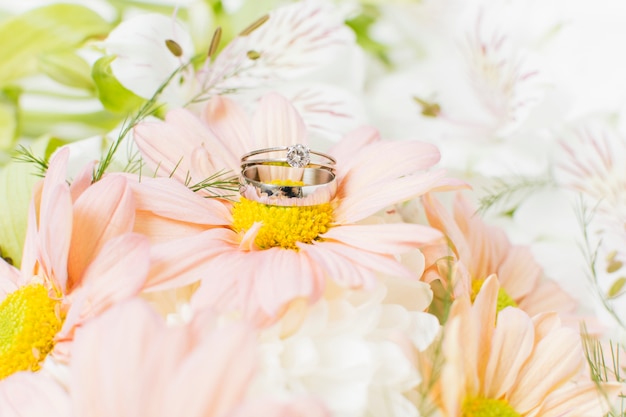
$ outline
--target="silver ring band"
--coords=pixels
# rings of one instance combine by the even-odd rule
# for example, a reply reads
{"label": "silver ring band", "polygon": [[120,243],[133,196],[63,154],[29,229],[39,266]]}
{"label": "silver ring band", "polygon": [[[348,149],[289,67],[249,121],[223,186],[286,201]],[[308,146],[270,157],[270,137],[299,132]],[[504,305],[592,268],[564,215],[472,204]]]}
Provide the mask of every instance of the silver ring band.
{"label": "silver ring band", "polygon": [[281,158],[271,159],[255,159],[243,161],[241,164],[241,169],[243,170],[247,168],[247,167],[260,165],[263,166],[281,166],[295,168],[318,168],[328,170],[334,172],[335,166],[330,164],[326,164],[319,162],[309,162],[305,165],[301,167],[295,167],[288,162],[287,158]]}
{"label": "silver ring band", "polygon": [[[268,164],[274,162],[281,163],[285,163],[294,168],[303,168],[310,164],[314,167],[318,166],[322,166],[328,169],[334,169],[336,161],[332,156],[319,152],[310,150],[308,147],[302,144],[294,144],[296,145],[260,149],[244,154],[241,158],[242,169],[246,166],[258,163]],[[254,156],[272,152],[286,152],[285,158],[274,158],[248,159]],[[312,161],[310,155],[318,156],[318,161]]]}
{"label": "silver ring band", "polygon": [[[240,194],[244,197],[250,200],[269,205],[284,206],[311,206],[318,205],[330,202],[335,197],[337,190],[337,186],[335,175],[331,170],[320,168],[302,168],[301,177],[300,181],[306,185],[288,185],[272,184],[261,181],[258,166],[248,166],[242,169],[240,188]],[[285,167],[287,170],[291,167]]]}

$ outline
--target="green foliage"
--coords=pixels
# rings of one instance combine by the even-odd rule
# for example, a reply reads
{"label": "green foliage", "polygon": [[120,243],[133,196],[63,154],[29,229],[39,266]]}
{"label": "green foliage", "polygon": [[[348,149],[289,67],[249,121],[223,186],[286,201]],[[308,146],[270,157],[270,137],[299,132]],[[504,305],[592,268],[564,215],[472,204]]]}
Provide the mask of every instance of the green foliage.
{"label": "green foliage", "polygon": [[91,75],[91,68],[85,60],[73,52],[64,51],[62,52],[43,54],[39,57],[39,67],[41,71],[57,82],[66,86],[94,92],[95,90],[95,85]]}
{"label": "green foliage", "polygon": [[141,107],[145,100],[127,89],[114,77],[110,65],[116,57],[114,56],[107,56],[99,59],[95,62],[92,71],[92,76],[96,85],[98,97],[105,108],[113,113],[124,114],[132,113]]}
{"label": "green foliage", "polygon": [[19,101],[20,89],[8,87],[0,91],[0,150],[6,150],[12,148],[16,139],[19,126],[19,110],[18,105]]}
{"label": "green foliage", "polygon": [[80,46],[88,39],[106,35],[110,29],[110,24],[91,9],[78,5],[66,4],[54,4],[29,11],[4,21],[0,26],[0,74],[0,87],[5,86],[22,77],[37,73],[40,68],[40,60],[43,55],[58,52],[66,52]]}
{"label": "green foliage", "polygon": [[391,61],[387,55],[388,47],[385,45],[373,39],[370,35],[370,29],[378,18],[380,14],[377,8],[372,5],[364,5],[361,13],[355,17],[345,22],[355,33],[357,42],[364,50],[376,57],[387,66],[391,66]]}
{"label": "green foliage", "polygon": [[[20,266],[23,247],[25,238],[29,207],[33,187],[42,174],[42,168],[40,163],[22,163],[23,159],[11,162],[0,170],[0,214],[0,247],[3,258],[10,258],[15,266]],[[57,139],[43,138],[33,144],[33,150],[28,150],[29,154],[43,163],[47,164],[47,159],[55,149],[66,143]]]}

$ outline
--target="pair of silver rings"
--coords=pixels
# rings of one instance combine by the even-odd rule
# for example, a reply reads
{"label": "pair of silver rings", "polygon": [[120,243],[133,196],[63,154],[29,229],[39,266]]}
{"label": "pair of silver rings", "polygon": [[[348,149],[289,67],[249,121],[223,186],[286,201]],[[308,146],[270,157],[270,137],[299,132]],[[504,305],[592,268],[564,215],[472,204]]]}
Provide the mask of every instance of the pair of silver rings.
{"label": "pair of silver rings", "polygon": [[310,206],[328,203],[335,197],[337,190],[335,171],[336,162],[333,157],[323,153],[310,150],[307,146],[299,144],[289,146],[266,148],[252,151],[243,155],[241,161],[240,194],[247,199],[269,205],[284,206]]}

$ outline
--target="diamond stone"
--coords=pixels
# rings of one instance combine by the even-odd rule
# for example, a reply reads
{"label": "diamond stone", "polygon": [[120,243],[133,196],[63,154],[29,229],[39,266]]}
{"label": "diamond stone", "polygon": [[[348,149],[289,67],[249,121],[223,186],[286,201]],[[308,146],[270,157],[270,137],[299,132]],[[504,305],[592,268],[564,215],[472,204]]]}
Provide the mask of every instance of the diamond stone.
{"label": "diamond stone", "polygon": [[310,161],[310,152],[309,148],[301,144],[298,144],[287,147],[287,163],[292,167],[298,168],[302,168],[308,165]]}

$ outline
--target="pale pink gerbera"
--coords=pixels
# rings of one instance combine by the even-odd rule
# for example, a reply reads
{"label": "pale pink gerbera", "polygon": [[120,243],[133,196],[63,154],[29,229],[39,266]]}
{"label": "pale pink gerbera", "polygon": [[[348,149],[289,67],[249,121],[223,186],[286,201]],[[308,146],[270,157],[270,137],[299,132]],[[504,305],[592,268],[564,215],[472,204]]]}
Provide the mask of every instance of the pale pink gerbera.
{"label": "pale pink gerbera", "polygon": [[[511,244],[503,230],[486,224],[480,217],[473,206],[460,192],[454,201],[452,214],[431,195],[423,197],[425,211],[430,225],[443,232],[449,238],[449,246],[444,246],[438,255],[430,254],[431,261],[435,261],[436,273],[430,275],[428,279],[441,278],[455,295],[470,294],[473,298],[485,280],[492,274],[496,274],[501,285],[499,300],[501,308],[507,305],[516,306],[532,315],[547,311],[555,311],[565,313],[572,312],[576,305],[575,301],[554,282],[543,278],[542,268],[534,259],[529,247]],[[452,258],[456,264],[452,271],[446,268]]]}
{"label": "pale pink gerbera", "polygon": [[[532,318],[520,309],[508,307],[496,313],[499,284],[494,276],[485,282],[472,306],[469,297],[461,297],[453,303],[449,320],[445,326],[442,350],[445,362],[434,391],[443,417],[507,416],[550,417],[600,416],[606,411],[605,399],[595,383],[584,372],[585,360],[579,335],[571,328],[561,326],[556,313],[538,315]],[[606,393],[613,393],[618,387],[608,384],[603,387]]]}
{"label": "pale pink gerbera", "polygon": [[90,166],[70,188],[66,181],[66,167],[69,149],[62,149],[51,159],[45,179],[35,191],[30,207],[28,227],[22,262],[20,271],[0,259],[0,379],[20,370],[38,370],[49,352],[57,358],[64,358],[76,327],[113,304],[137,293],[141,289],[149,269],[149,245],[146,238],[134,233],[121,233],[122,229],[134,218],[134,208],[131,203],[132,193],[123,178],[109,178],[91,186],[88,177]]}
{"label": "pale pink gerbera", "polygon": [[[424,226],[413,224],[358,224],[365,218],[392,204],[418,196],[433,189],[458,184],[445,178],[442,171],[425,171],[439,161],[439,153],[433,145],[413,141],[383,142],[373,128],[363,128],[349,134],[331,152],[337,159],[338,193],[331,202],[312,206],[290,207],[267,206],[238,196],[236,203],[224,202],[228,210],[218,228],[214,222],[204,223],[209,230],[189,239],[197,241],[193,253],[197,260],[204,255],[205,277],[193,301],[199,306],[211,306],[220,310],[235,311],[266,321],[275,319],[289,302],[300,297],[313,301],[321,297],[327,277],[344,287],[356,288],[373,284],[377,272],[416,279],[416,274],[399,263],[396,256],[440,237],[439,232]],[[302,119],[288,101],[274,93],[263,98],[252,120],[231,100],[217,97],[208,102],[202,121],[185,109],[174,110],[167,115],[165,122],[145,123],[135,129],[135,138],[147,164],[159,172],[195,184],[216,173],[226,171],[236,175],[240,169],[240,157],[251,150],[306,142],[306,133]],[[202,196],[190,194],[187,199],[178,201],[171,211],[184,212],[187,224],[202,223],[196,219],[208,214],[195,203]],[[146,209],[159,207],[159,196],[154,193],[138,197]]]}
{"label": "pale pink gerbera", "polygon": [[[242,324],[231,324],[218,327],[215,318],[208,314],[197,315],[190,323],[178,326],[167,326],[163,318],[144,301],[135,299],[120,303],[77,330],[66,384],[67,391],[59,390],[56,382],[40,374],[17,374],[0,383],[0,408],[25,412],[15,415],[30,416],[29,412],[46,410],[49,417],[65,417],[69,414],[84,417],[167,417],[174,416],[197,417],[228,417],[258,415],[273,417],[299,416],[322,417],[327,415],[321,404],[307,397],[301,398],[302,403],[281,402],[268,398],[249,399],[248,388],[255,375],[257,359],[256,331]],[[35,393],[48,392],[35,400],[24,393]],[[14,390],[15,385],[24,389],[20,394]],[[32,402],[38,402],[38,407],[33,407]]]}

